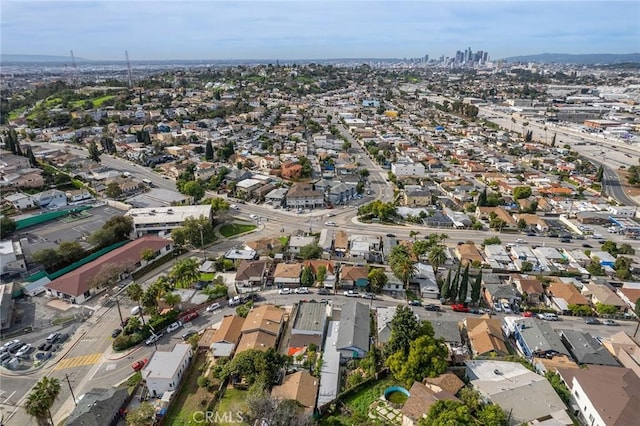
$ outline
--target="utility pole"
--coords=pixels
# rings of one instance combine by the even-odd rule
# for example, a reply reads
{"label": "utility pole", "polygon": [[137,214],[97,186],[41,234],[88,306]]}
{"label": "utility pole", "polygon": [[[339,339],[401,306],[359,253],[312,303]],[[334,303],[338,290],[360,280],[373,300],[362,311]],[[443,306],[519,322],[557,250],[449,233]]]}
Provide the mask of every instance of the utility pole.
{"label": "utility pole", "polygon": [[71,395],[73,399],[75,405],[77,406],[78,404],[72,388],[68,374],[65,373],[65,378],[68,384]]}
{"label": "utility pole", "polygon": [[120,323],[122,324],[124,322],[120,307],[119,302],[119,300],[117,296],[115,296],[116,305],[117,305],[118,312],[120,319]]}
{"label": "utility pole", "polygon": [[206,254],[205,250],[206,250],[203,237],[203,226],[201,223],[199,227],[200,232],[202,249],[203,258],[203,262],[206,261]]}

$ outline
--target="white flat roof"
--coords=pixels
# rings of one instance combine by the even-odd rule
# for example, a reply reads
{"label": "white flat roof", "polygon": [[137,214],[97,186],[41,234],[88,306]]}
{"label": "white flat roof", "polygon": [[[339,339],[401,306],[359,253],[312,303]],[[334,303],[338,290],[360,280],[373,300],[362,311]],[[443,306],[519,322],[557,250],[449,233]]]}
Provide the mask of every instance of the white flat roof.
{"label": "white flat roof", "polygon": [[148,364],[143,369],[143,379],[154,378],[173,378],[177,369],[179,368],[182,362],[191,350],[191,345],[187,344],[176,344],[171,352],[164,352],[156,351],[152,356]]}
{"label": "white flat roof", "polygon": [[141,208],[134,208],[129,210],[125,215],[133,217],[134,225],[139,225],[161,223],[170,223],[183,222],[188,218],[198,218],[201,216],[208,218],[211,216],[211,205],[195,205],[193,206],[181,206],[163,207]]}

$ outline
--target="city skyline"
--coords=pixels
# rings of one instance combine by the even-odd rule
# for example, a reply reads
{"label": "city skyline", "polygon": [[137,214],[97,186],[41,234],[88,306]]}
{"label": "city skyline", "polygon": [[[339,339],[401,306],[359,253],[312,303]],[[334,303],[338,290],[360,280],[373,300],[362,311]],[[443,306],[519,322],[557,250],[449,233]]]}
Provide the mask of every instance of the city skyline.
{"label": "city skyline", "polygon": [[132,60],[194,59],[333,58],[454,56],[456,51],[468,48],[489,52],[491,59],[548,52],[559,53],[634,53],[640,51],[640,3],[632,1],[601,2],[547,1],[442,2],[425,0],[412,2],[328,1],[192,1],[186,2],[113,0],[92,2],[77,1],[69,2],[3,1],[1,19],[2,53],[9,54],[50,55],[65,56],[73,49],[75,56],[93,60],[123,60],[124,51],[128,50]]}

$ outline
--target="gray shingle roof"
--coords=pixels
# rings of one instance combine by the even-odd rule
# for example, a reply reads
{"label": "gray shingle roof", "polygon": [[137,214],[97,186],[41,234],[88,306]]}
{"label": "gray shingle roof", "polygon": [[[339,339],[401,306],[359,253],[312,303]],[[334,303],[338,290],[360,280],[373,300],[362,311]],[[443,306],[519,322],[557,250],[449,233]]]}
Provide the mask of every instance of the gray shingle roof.
{"label": "gray shingle roof", "polygon": [[369,307],[365,305],[352,300],[348,300],[343,304],[340,319],[340,324],[336,346],[338,350],[345,348],[357,347],[368,353],[370,337],[370,326]]}

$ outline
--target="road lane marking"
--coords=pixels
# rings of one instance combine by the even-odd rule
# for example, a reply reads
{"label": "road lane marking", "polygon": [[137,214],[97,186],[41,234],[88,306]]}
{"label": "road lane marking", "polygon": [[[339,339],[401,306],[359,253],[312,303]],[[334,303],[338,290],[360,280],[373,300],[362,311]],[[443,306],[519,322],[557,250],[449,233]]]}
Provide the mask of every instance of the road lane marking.
{"label": "road lane marking", "polygon": [[63,359],[55,366],[54,370],[58,370],[70,368],[83,366],[96,364],[102,357],[103,353],[96,353],[98,354],[93,354]]}

